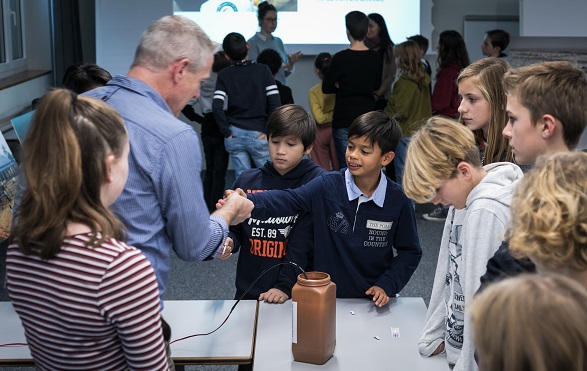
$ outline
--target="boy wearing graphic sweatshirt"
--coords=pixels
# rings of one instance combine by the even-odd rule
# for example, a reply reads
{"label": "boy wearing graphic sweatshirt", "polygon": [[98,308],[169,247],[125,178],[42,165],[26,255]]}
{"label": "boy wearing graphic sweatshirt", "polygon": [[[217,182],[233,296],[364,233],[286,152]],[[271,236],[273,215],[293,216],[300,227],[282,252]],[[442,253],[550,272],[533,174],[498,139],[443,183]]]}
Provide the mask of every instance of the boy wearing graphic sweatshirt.
{"label": "boy wearing graphic sweatshirt", "polygon": [[495,163],[482,167],[479,152],[472,132],[465,127],[447,118],[434,116],[414,135],[408,150],[403,185],[406,195],[418,203],[429,202],[450,206],[442,238],[433,289],[424,327],[419,343],[420,353],[424,356],[432,356],[446,351],[449,365],[459,371],[472,371],[477,369],[471,331],[469,305],[480,284],[479,279],[484,272],[487,261],[492,257],[510,224],[510,213],[509,209],[513,188],[523,176],[519,166],[509,163]]}
{"label": "boy wearing graphic sweatshirt", "polygon": [[[240,250],[237,267],[236,280],[236,299],[240,298],[261,272],[285,260],[294,262],[304,269],[311,263],[306,246],[311,245],[313,234],[312,216],[308,213],[300,213],[293,211],[279,218],[251,218],[236,226],[231,226],[225,252],[219,258],[227,258],[231,253]],[[248,195],[274,189],[297,188],[326,171],[304,156],[310,153],[315,139],[315,121],[301,106],[289,104],[278,108],[269,117],[267,126],[268,144],[271,161],[266,162],[261,168],[245,170],[236,180],[233,187],[243,189]],[[272,269],[262,276],[246,294],[243,299],[263,300],[276,303],[283,303],[290,295],[298,272],[290,266],[280,266]],[[278,280],[280,270],[284,270],[283,279]]]}

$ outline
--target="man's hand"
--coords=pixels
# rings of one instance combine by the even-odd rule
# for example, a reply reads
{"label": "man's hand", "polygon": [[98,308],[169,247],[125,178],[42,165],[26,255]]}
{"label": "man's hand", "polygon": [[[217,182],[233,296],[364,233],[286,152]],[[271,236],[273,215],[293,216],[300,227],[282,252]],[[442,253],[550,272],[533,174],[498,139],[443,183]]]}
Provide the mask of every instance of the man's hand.
{"label": "man's hand", "polygon": [[373,286],[364,293],[367,295],[373,295],[373,302],[374,300],[376,306],[381,307],[385,305],[389,302],[389,298],[386,293],[383,289],[377,286]]}
{"label": "man's hand", "polygon": [[219,250],[217,254],[217,258],[222,260],[226,260],[227,259],[232,255],[232,251],[234,246],[234,241],[229,237],[228,237],[223,245]]}
{"label": "man's hand", "polygon": [[289,297],[284,293],[280,290],[275,288],[271,288],[270,290],[261,294],[260,295],[258,300],[260,301],[264,301],[270,303],[280,303],[280,304],[286,301]]}
{"label": "man's hand", "polygon": [[216,205],[217,209],[213,214],[223,217],[229,225],[235,225],[240,223],[249,218],[254,207],[253,203],[246,198],[246,194],[240,188],[235,191],[231,191],[224,199],[219,201]]}

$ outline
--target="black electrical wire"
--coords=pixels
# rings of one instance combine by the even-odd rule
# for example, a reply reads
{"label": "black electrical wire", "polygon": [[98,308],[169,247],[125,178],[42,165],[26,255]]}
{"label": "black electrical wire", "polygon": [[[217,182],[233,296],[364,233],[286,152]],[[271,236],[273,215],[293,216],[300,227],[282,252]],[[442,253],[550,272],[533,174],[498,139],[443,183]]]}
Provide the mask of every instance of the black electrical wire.
{"label": "black electrical wire", "polygon": [[[306,279],[308,278],[305,270],[301,268],[298,264],[288,261],[284,261],[276,264],[266,269],[257,276],[256,278],[241,296],[234,304],[231,308],[227,316],[219,326],[213,330],[207,333],[203,333],[191,335],[171,341],[170,344],[190,338],[200,336],[206,336],[211,334],[215,332],[219,329],[225,324],[237,305],[250,290],[261,277],[270,270],[278,266],[283,265],[289,264],[294,266],[298,268],[302,273]],[[29,345],[26,343],[8,343],[4,344],[0,344],[0,347],[25,346]]]}
{"label": "black electrical wire", "polygon": [[256,278],[240,297],[238,299],[231,308],[227,316],[219,326],[213,330],[207,333],[194,334],[174,340],[169,343],[170,345],[176,342],[199,336],[206,336],[211,334],[215,332],[223,326],[227,321],[230,316],[237,305],[250,290],[261,277],[270,270],[278,266],[283,265],[289,264],[294,266],[298,268],[302,273],[306,279],[308,278],[306,273],[304,269],[303,269],[297,264],[293,262],[288,261],[284,261],[276,264],[266,269],[257,276]]}
{"label": "black electrical wire", "polygon": [[0,347],[11,347],[24,346],[28,346],[28,344],[26,343],[8,343],[4,344],[0,344]]}

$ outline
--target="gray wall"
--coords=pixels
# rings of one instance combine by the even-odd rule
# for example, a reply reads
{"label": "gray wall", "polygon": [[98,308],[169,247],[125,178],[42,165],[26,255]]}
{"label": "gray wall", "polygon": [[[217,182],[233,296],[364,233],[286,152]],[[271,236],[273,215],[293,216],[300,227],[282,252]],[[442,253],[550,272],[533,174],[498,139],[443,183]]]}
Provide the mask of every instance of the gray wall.
{"label": "gray wall", "polygon": [[153,22],[163,16],[172,14],[173,9],[172,0],[95,0],[96,6],[96,63],[107,70],[113,75],[127,73],[132,62],[136,47],[144,30]]}
{"label": "gray wall", "polygon": [[96,63],[96,25],[95,8],[96,10],[95,0],[84,0],[78,2],[80,18],[80,26],[82,45],[83,61],[86,63]]}
{"label": "gray wall", "polygon": [[521,29],[520,36],[562,36],[567,37],[574,36],[576,37],[587,36],[587,23],[585,17],[587,14],[587,1],[583,0],[520,0]]}

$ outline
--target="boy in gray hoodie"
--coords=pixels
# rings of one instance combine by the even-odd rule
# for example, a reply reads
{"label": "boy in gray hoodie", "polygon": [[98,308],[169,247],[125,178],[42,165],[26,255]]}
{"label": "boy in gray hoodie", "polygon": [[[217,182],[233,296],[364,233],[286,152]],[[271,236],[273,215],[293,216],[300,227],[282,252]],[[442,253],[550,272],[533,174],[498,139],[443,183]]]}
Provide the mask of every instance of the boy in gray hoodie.
{"label": "boy in gray hoodie", "polygon": [[419,343],[420,353],[424,356],[432,356],[446,351],[448,364],[456,370],[477,371],[468,307],[480,284],[479,278],[484,274],[487,261],[492,257],[510,224],[510,213],[509,208],[513,189],[523,174],[517,165],[510,163],[493,163],[483,167],[472,131],[447,118],[434,116],[414,135],[408,149],[403,184],[405,195],[417,202],[429,202],[450,206],[442,238],[434,284],[425,324]]}

